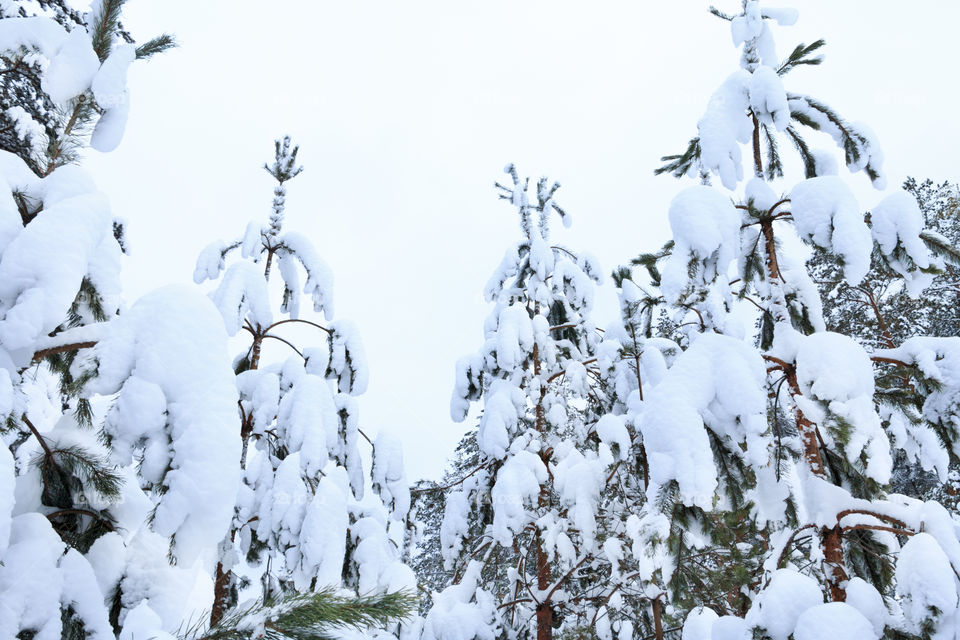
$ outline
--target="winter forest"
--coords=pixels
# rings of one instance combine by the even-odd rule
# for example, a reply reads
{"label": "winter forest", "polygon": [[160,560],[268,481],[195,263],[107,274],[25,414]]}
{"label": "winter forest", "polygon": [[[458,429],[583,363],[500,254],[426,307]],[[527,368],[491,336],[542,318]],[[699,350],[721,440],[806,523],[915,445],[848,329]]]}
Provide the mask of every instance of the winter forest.
{"label": "winter forest", "polygon": [[[272,188],[242,212],[222,211],[229,222],[188,258],[193,277],[177,279],[168,264],[138,262],[138,201],[112,207],[102,158],[122,153],[137,108],[131,76],[154,82],[165,56],[193,56],[175,32],[129,29],[123,12],[148,1],[0,0],[0,640],[322,640],[960,640],[960,189],[954,177],[886,174],[882,131],[869,128],[870,114],[835,110],[830,95],[805,93],[803,78],[831,75],[828,42],[792,38],[791,27],[831,19],[764,0],[731,0],[699,9],[698,23],[722,35],[727,47],[697,52],[726,68],[706,85],[685,87],[700,100],[697,117],[667,131],[676,147],[632,149],[642,168],[671,194],[615,212],[632,258],[589,252],[590,213],[568,205],[564,196],[580,178],[508,162],[477,209],[507,225],[476,281],[431,279],[452,265],[429,255],[444,237],[423,232],[421,245],[404,247],[423,280],[392,279],[390,263],[359,295],[386,301],[382,288],[423,288],[442,302],[453,286],[483,300],[484,314],[454,310],[475,340],[462,354],[427,312],[379,310],[386,318],[375,325],[341,310],[338,272],[378,260],[372,246],[308,233],[303,221],[337,215],[295,195],[324,180],[284,128],[258,143],[263,155],[244,159]],[[392,424],[371,389],[379,361],[362,325],[439,355],[444,365],[436,386],[426,356],[389,381],[402,393],[424,387],[447,421],[424,419],[433,448]],[[135,264],[167,283],[142,294],[126,292],[124,274]],[[415,188],[422,199],[441,198],[446,175],[428,172]],[[643,87],[651,95],[680,91],[688,70],[675,63],[664,85]],[[188,154],[213,165],[227,158],[198,140]],[[144,175],[163,175],[160,158],[144,152],[136,161]],[[436,478],[407,464],[424,456],[438,460]],[[191,193],[177,193],[192,218],[207,215]],[[551,87],[533,85],[530,98],[549,111]],[[900,128],[926,116],[896,104]],[[344,212],[337,224],[370,228],[370,220]],[[667,237],[631,231],[663,222]],[[683,38],[684,24],[665,22],[659,30]],[[950,77],[957,56],[931,62]],[[322,248],[349,244],[334,264]],[[194,64],[219,81],[210,60]],[[855,42],[866,24],[844,32]],[[141,203],[165,196],[142,190]],[[278,52],[280,67],[298,63]]]}

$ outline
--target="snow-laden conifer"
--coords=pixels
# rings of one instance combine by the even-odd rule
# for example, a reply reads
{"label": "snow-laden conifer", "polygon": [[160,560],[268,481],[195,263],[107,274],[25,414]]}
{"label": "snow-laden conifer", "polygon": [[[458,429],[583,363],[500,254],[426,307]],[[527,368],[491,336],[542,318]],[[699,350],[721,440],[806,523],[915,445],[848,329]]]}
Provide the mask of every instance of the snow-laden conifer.
{"label": "snow-laden conifer", "polygon": [[[697,608],[687,619],[683,638],[739,637],[751,633],[764,637],[820,638],[825,631],[845,637],[877,638],[882,634],[955,633],[957,538],[953,522],[941,505],[887,493],[895,451],[901,448],[928,461],[956,455],[954,339],[916,337],[887,349],[868,351],[852,337],[826,331],[819,292],[796,248],[801,243],[836,256],[841,276],[851,288],[863,282],[874,258],[902,279],[908,291],[917,295],[943,266],[943,251],[924,230],[916,206],[903,194],[888,195],[875,207],[876,215],[865,215],[828,152],[815,151],[799,127],[826,133],[842,151],[849,171],[864,171],[877,189],[883,189],[882,152],[868,127],[848,123],[818,99],[786,91],[783,77],[798,65],[819,64],[822,42],[796,48],[784,61],[777,57],[770,26],[793,24],[797,12],[766,7],[756,0],[745,0],[740,14],[713,13],[730,22],[734,43],[742,49],[741,66],[715,93],[685,154],[669,157],[661,170],[698,178],[705,184],[682,191],[671,204],[672,247],[645,262],[656,269],[661,292],[688,344],[640,408],[637,417],[650,467],[650,504],[672,504],[657,497],[673,493],[682,504],[715,513],[729,512],[734,500],[724,479],[738,477],[765,553],[762,575],[745,587],[755,592],[748,610],[718,617]],[[886,377],[891,366],[900,378],[898,393],[920,398],[928,418],[913,440],[898,436],[892,413],[878,410],[888,386],[879,394],[876,379]],[[777,136],[791,140],[803,162],[807,179],[796,184],[775,182],[783,175]],[[952,578],[948,581],[910,581],[920,557]],[[756,309],[759,331],[754,344],[742,323],[744,304]],[[755,175],[742,188],[744,145]],[[819,585],[819,598],[797,599],[813,584]],[[934,606],[903,607],[903,601],[914,598]],[[728,192],[708,186],[715,175]],[[878,621],[876,603],[885,603],[887,612]]]}
{"label": "snow-laden conifer", "polygon": [[619,351],[602,347],[603,336],[591,319],[596,285],[601,281],[599,268],[591,258],[554,242],[549,233],[554,213],[567,225],[570,218],[554,199],[560,185],[543,178],[532,185],[509,164],[510,185],[496,185],[518,215],[522,233],[520,241],[510,247],[483,293],[494,307],[484,326],[484,344],[478,353],[459,360],[450,412],[456,421],[466,419],[471,401],[482,401],[483,409],[475,436],[476,465],[448,484],[439,544],[452,585],[432,596],[433,605],[424,623],[424,638],[549,637],[581,633],[594,626],[605,639],[616,633],[628,638],[632,632],[631,613],[620,610],[627,599],[650,600],[635,572],[625,571],[623,560],[631,555],[628,516],[638,495],[635,479],[640,474],[631,431],[620,414],[609,412],[611,399],[600,379]]}
{"label": "snow-laden conifer", "polygon": [[[231,529],[222,544],[211,623],[217,627],[231,622],[252,596],[267,605],[274,600],[333,589],[362,596],[386,592],[396,593],[416,587],[412,572],[401,561],[406,518],[410,503],[399,443],[383,433],[373,442],[372,493],[365,494],[366,481],[360,456],[357,397],[366,390],[368,373],[362,345],[352,323],[333,319],[333,277],[308,238],[285,229],[286,185],[304,169],[297,162],[298,149],[288,137],[276,141],[274,162],[264,167],[277,182],[268,224],[250,223],[243,236],[230,243],[215,242],[199,255],[194,280],[214,280],[218,286],[210,293],[229,334],[246,338],[234,364],[240,401],[238,434],[243,443],[234,463],[244,474]],[[300,300],[304,294],[323,318],[300,317]],[[282,357],[271,361],[263,356],[270,343],[278,345]],[[281,301],[276,315],[271,300],[276,292]]]}

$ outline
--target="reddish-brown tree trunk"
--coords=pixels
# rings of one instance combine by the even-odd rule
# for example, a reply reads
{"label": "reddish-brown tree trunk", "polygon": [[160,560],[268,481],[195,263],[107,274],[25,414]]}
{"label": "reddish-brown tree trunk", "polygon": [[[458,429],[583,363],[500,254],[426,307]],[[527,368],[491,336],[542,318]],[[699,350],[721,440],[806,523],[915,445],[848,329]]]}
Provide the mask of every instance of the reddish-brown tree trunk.
{"label": "reddish-brown tree trunk", "polygon": [[659,595],[652,603],[655,637],[656,640],[664,640],[662,621],[662,605]]}
{"label": "reddish-brown tree trunk", "polygon": [[[831,600],[837,602],[845,601],[845,590],[843,586],[848,579],[842,545],[842,530],[838,526],[832,529],[824,527],[820,532],[820,544],[824,558],[823,565]],[[795,405],[795,416],[798,430],[803,446],[803,456],[812,473],[818,477],[826,480],[827,476],[822,454],[820,450],[817,425],[808,419],[799,407]],[[780,279],[772,220],[761,220],[761,231],[764,237],[768,277],[772,281]],[[783,371],[786,377],[791,396],[801,396],[802,392],[798,382],[795,366],[784,362]]]}
{"label": "reddish-brown tree trunk", "polygon": [[[538,589],[541,594],[547,594],[551,586],[551,570],[547,555],[543,547],[543,542],[538,528],[536,535],[536,562],[537,584]],[[537,640],[552,640],[553,618],[553,607],[549,599],[538,604],[536,610],[537,632]],[[535,410],[536,428],[539,433],[544,433],[546,426],[543,404],[546,388],[541,386],[540,395]],[[534,344],[532,356],[533,360],[534,375],[539,376],[541,371],[538,345]],[[549,496],[548,490],[545,486],[541,488],[538,500],[538,507],[546,507]],[[540,455],[545,466],[549,464],[549,454],[544,450]]]}

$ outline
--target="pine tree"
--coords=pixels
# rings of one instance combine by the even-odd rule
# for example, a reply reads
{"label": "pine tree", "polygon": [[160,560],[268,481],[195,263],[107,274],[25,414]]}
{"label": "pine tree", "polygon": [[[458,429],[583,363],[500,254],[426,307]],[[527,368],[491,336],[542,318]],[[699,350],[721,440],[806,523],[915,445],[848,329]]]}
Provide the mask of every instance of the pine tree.
{"label": "pine tree", "polygon": [[122,227],[112,218],[107,200],[75,161],[87,143],[104,150],[120,141],[124,110],[113,99],[126,94],[125,69],[136,56],[119,27],[120,2],[98,2],[82,17],[57,2],[4,3],[4,11],[39,7],[42,16],[5,16],[0,23],[0,43],[4,61],[29,59],[27,66],[4,75],[4,83],[29,82],[37,103],[57,108],[44,123],[44,142],[0,153],[3,166],[0,206],[0,411],[4,424],[0,469],[0,633],[4,637],[115,638],[137,615],[154,620],[150,633],[178,626],[189,607],[189,586],[230,520],[222,499],[234,493],[238,477],[216,466],[240,441],[229,436],[237,396],[225,355],[226,337],[215,308],[204,297],[173,287],[147,295],[120,315],[119,265],[123,246]]}
{"label": "pine tree", "polygon": [[[364,478],[358,445],[359,439],[357,397],[366,390],[368,375],[362,346],[351,323],[333,319],[332,274],[307,238],[285,229],[286,184],[304,170],[297,162],[298,150],[288,137],[276,141],[274,162],[263,166],[276,182],[272,210],[267,225],[251,222],[243,237],[231,243],[213,243],[199,256],[194,280],[220,280],[211,294],[231,336],[243,331],[249,340],[234,362],[239,396],[241,452],[236,462],[243,470],[243,486],[238,497],[232,529],[222,545],[216,578],[215,604],[210,619],[213,629],[236,626],[234,619],[251,617],[241,602],[253,593],[268,610],[271,602],[297,602],[325,589],[346,589],[354,598],[388,590],[398,592],[392,602],[407,603],[407,596],[399,592],[414,585],[412,573],[400,560],[410,496],[404,475],[399,444],[382,434],[373,444],[371,486],[377,495],[364,497]],[[378,615],[377,600],[355,600],[378,622],[397,624],[396,606],[389,616]],[[321,338],[316,347],[298,347],[290,329],[303,328]],[[265,364],[264,349],[269,340],[290,351],[289,357]],[[301,294],[310,295],[314,312],[324,314],[325,323],[300,317]],[[280,320],[271,309],[271,274],[280,274]],[[261,574],[259,587],[246,584],[234,567],[250,574],[247,564]],[[228,264],[228,257],[239,249],[239,259]],[[328,625],[337,621],[320,619],[312,623]]]}
{"label": "pine tree", "polygon": [[[894,348],[914,336],[950,337],[958,335],[960,317],[957,313],[957,260],[951,248],[960,244],[960,232],[956,218],[960,198],[956,185],[945,183],[936,186],[931,180],[920,183],[910,177],[902,187],[917,201],[931,250],[944,260],[943,271],[934,275],[922,294],[905,286],[899,273],[891,270],[878,252],[874,253],[867,279],[853,287],[840,277],[841,266],[827,252],[815,252],[808,263],[814,280],[822,292],[825,321],[830,330],[852,336],[870,349]],[[917,462],[903,450],[896,453],[891,489],[897,493],[954,504],[956,465],[951,449],[944,452],[951,457],[949,473],[945,462],[927,459]],[[916,394],[899,393],[904,384],[902,376],[888,375],[878,379],[878,385],[888,398],[887,406],[880,408],[887,421],[893,419],[912,424],[922,423],[922,403]]]}
{"label": "pine tree", "polygon": [[[882,155],[873,135],[863,125],[852,126],[820,100],[785,91],[782,77],[798,66],[819,64],[822,42],[796,47],[785,61],[777,60],[770,23],[793,24],[796,11],[763,7],[756,0],[745,0],[740,14],[712,13],[730,22],[734,41],[742,49],[741,66],[715,93],[685,154],[667,157],[661,171],[698,178],[704,185],[683,190],[672,202],[669,213],[674,239],[668,250],[643,261],[656,268],[660,292],[689,345],[650,392],[636,418],[650,465],[649,503],[669,517],[677,503],[702,512],[696,525],[714,542],[724,516],[747,506],[764,548],[763,574],[747,586],[750,596],[747,610],[718,618],[710,608],[694,609],[685,620],[684,638],[736,637],[813,638],[824,628],[841,637],[878,638],[882,633],[923,635],[955,628],[957,539],[949,516],[940,504],[885,494],[897,448],[918,459],[943,461],[957,447],[956,382],[950,372],[960,353],[953,339],[916,338],[869,353],[853,337],[826,331],[819,294],[808,270],[790,248],[797,239],[835,257],[840,278],[857,288],[868,274],[872,257],[914,294],[926,287],[952,250],[922,229],[923,218],[908,194],[888,195],[866,218],[827,153],[814,151],[798,127],[827,133],[841,149],[850,171],[864,171],[877,188],[883,188]],[[771,185],[784,174],[777,135],[787,136],[800,155],[807,178],[782,195]],[[889,420],[882,407],[893,392],[922,407],[924,421],[908,424]],[[741,144],[751,147],[754,177],[737,196],[708,186],[715,175],[733,193],[743,178]],[[756,308],[759,332],[753,345],[734,311],[746,304]],[[915,578],[921,569],[935,575],[936,588]]]}
{"label": "pine tree", "polygon": [[501,198],[513,204],[524,236],[507,253],[484,293],[495,306],[484,327],[485,343],[478,354],[460,360],[450,412],[456,421],[466,418],[471,401],[483,400],[483,413],[470,446],[471,469],[448,484],[439,542],[451,585],[433,595],[433,605],[424,622],[424,638],[469,637],[575,637],[594,627],[601,638],[632,635],[635,599],[648,609],[654,596],[644,591],[635,574],[622,570],[623,559],[631,553],[629,514],[640,494],[635,490],[638,467],[631,435],[620,414],[610,413],[611,399],[604,389],[603,373],[618,353],[616,345],[603,345],[603,338],[590,319],[595,286],[601,275],[592,259],[550,241],[550,219],[555,212],[566,223],[570,217],[554,200],[559,185],[542,178],[532,187],[511,164],[506,170],[513,183],[498,186]]}

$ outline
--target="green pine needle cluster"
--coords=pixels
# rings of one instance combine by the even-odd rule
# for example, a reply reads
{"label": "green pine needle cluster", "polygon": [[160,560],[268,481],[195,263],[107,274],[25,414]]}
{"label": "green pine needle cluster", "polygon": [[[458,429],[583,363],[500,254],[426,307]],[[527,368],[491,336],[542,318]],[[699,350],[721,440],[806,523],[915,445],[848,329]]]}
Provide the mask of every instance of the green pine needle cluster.
{"label": "green pine needle cluster", "polygon": [[317,592],[292,595],[266,603],[258,603],[238,610],[227,616],[215,627],[204,630],[202,623],[178,635],[183,640],[247,640],[254,637],[270,640],[333,640],[332,631],[346,629],[362,630],[373,627],[382,628],[408,618],[416,609],[417,602],[414,594],[405,591],[367,596],[343,596],[329,588]]}

